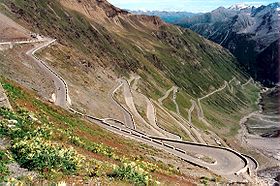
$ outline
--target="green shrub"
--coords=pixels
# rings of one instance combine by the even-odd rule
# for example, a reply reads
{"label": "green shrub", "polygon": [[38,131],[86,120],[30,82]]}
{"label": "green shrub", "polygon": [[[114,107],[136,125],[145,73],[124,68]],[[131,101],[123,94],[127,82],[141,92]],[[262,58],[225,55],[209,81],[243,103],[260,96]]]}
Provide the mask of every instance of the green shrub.
{"label": "green shrub", "polygon": [[64,148],[56,144],[54,144],[40,137],[35,137],[30,139],[23,139],[12,146],[12,151],[18,163],[22,166],[31,170],[47,171],[52,170],[60,171],[64,173],[69,174],[76,173],[78,169],[79,169],[84,158],[71,148]]}
{"label": "green shrub", "polygon": [[110,158],[114,158],[115,159],[114,157],[117,157],[114,153],[111,147],[105,146],[104,144],[91,142],[87,142],[87,144],[85,146],[86,149],[94,153],[104,155]]}
{"label": "green shrub", "polygon": [[20,140],[25,137],[31,138],[34,137],[42,137],[49,140],[52,134],[52,130],[49,126],[45,124],[40,124],[42,125],[37,127],[33,124],[35,123],[29,119],[29,116],[16,115],[15,113],[7,111],[7,113],[2,113],[3,109],[0,109],[0,116],[2,116],[6,119],[1,120],[0,123],[0,136],[4,136],[2,135],[9,136],[12,140],[16,140],[14,141]]}
{"label": "green shrub", "polygon": [[9,83],[3,83],[3,88],[8,92],[8,96],[14,100],[18,99],[19,98],[23,98],[24,96],[21,90],[13,86]]}
{"label": "green shrub", "polygon": [[10,173],[8,168],[7,165],[11,160],[10,159],[8,155],[4,151],[0,150],[0,182],[3,182],[5,179],[9,174]]}
{"label": "green shrub", "polygon": [[131,163],[123,163],[122,165],[118,166],[115,167],[112,175],[111,176],[121,180],[126,180],[137,185],[148,185],[153,182],[148,172],[147,172],[139,166],[134,162],[129,162]]}

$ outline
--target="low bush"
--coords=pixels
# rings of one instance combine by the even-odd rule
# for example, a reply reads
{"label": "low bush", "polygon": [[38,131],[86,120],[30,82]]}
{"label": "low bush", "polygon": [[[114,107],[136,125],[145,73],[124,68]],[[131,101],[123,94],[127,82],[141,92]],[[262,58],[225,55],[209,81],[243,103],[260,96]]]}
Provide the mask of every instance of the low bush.
{"label": "low bush", "polygon": [[40,137],[36,137],[29,139],[23,139],[12,146],[12,151],[18,163],[22,166],[31,170],[37,170],[47,172],[45,171],[53,170],[60,171],[67,174],[71,174],[76,173],[81,166],[82,162],[85,159],[81,155],[77,154],[77,152],[71,148],[64,148],[56,144],[54,144]]}
{"label": "low bush", "polygon": [[147,185],[149,180],[149,176],[148,175],[144,170],[139,168],[140,167],[136,167],[132,164],[123,164],[123,165],[116,167],[113,172],[112,176],[117,178],[121,180],[127,180],[138,185]]}
{"label": "low bush", "polygon": [[10,161],[11,161],[9,157],[6,153],[5,151],[0,150],[0,182],[3,182],[10,173],[8,168],[7,165]]}
{"label": "low bush", "polygon": [[47,124],[42,123],[31,114],[23,110],[19,110],[18,112],[13,112],[9,110],[4,108],[0,108],[0,115],[2,118],[0,122],[0,135],[8,136],[11,140],[12,148],[11,146],[11,151],[15,159],[21,166],[30,170],[36,170],[44,172],[55,171],[62,172],[66,174],[71,174],[76,173],[80,166],[84,158],[71,148],[69,149],[65,148],[62,146],[51,142],[50,139],[53,133],[53,129]]}
{"label": "low bush", "polygon": [[152,178],[150,174],[134,162],[129,162],[131,163],[123,163],[119,166],[117,166],[115,167],[111,176],[118,179],[122,180],[126,180],[136,185],[148,185],[152,184],[156,185],[158,182],[152,180]]}

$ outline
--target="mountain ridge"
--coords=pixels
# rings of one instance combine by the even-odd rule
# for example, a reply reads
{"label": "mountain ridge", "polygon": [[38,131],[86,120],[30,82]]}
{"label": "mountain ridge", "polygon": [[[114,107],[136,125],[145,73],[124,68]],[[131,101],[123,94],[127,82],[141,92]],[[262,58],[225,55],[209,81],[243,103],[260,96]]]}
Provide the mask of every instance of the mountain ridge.
{"label": "mountain ridge", "polygon": [[179,20],[183,18],[195,16],[196,15],[201,13],[194,13],[182,11],[150,11],[132,10],[134,11],[128,10],[130,12],[134,14],[140,15],[144,15],[155,16],[159,17],[166,22],[174,24],[175,23]]}
{"label": "mountain ridge", "polygon": [[[266,85],[272,85],[278,83],[279,77],[277,74],[278,69],[267,67],[265,71],[270,71],[273,75],[269,77],[269,76],[262,77],[262,69],[258,65],[260,62],[258,57],[265,50],[269,48],[269,46],[279,38],[279,11],[280,3],[273,3],[266,6],[252,7],[248,9],[235,10],[227,9],[217,9],[209,13],[191,18],[180,23],[177,24],[187,28],[188,28],[221,45],[228,49],[237,57],[241,64],[255,79],[260,81]],[[277,66],[274,64],[266,64],[266,66]],[[205,17],[209,17],[212,19],[205,19]],[[275,64],[275,61],[271,62]]]}

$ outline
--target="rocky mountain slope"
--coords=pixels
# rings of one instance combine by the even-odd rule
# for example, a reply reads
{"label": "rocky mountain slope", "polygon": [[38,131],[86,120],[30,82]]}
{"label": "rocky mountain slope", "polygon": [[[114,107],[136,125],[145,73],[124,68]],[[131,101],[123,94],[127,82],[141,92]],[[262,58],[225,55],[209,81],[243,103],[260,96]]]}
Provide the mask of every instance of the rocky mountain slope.
{"label": "rocky mountain slope", "polygon": [[[2,12],[33,32],[55,39],[55,43],[37,52],[36,56],[50,66],[53,71],[66,82],[73,109],[109,121],[118,128],[121,123],[127,124],[132,121],[138,131],[148,136],[170,136],[190,141],[216,145],[233,146],[242,150],[237,141],[234,137],[239,128],[239,119],[244,115],[256,109],[255,103],[258,97],[259,87],[238,67],[236,59],[227,50],[189,30],[185,30],[173,25],[167,24],[157,17],[135,15],[110,5],[106,0],[60,0],[32,1],[2,0],[0,8]],[[2,76],[14,80],[23,86],[34,90],[41,96],[50,100],[57,90],[53,90],[55,82],[47,75],[43,76],[34,59],[26,58],[25,53],[37,44],[14,45],[9,48],[1,48],[0,63],[4,68],[0,70]],[[205,157],[198,153],[192,152],[188,155],[211,162],[211,158]],[[58,116],[54,110],[51,117],[59,117],[56,126],[64,120],[63,114]],[[230,174],[225,176],[226,180],[232,178],[243,181],[243,177]],[[85,136],[90,140],[95,130],[86,131]],[[97,133],[111,138],[109,134],[97,128]],[[43,113],[49,111],[40,103],[39,108]],[[26,108],[24,101],[20,99],[17,103]],[[120,164],[124,162],[114,159],[107,160]],[[81,130],[86,130],[89,124],[81,125]],[[118,140],[112,137],[112,141],[126,140],[118,136]],[[28,109],[32,110],[34,106],[27,103]],[[182,171],[183,176],[190,176],[188,172]],[[168,163],[167,159],[158,158],[162,161]],[[8,81],[2,80],[6,84],[13,84]],[[85,134],[77,133],[79,138]],[[156,174],[162,173],[156,172],[155,176],[165,180]],[[176,176],[176,182],[182,178]],[[244,152],[249,153],[247,148]],[[7,89],[14,86],[10,85]],[[194,177],[199,175],[190,175]]]}
{"label": "rocky mountain slope", "polygon": [[[206,14],[183,20],[176,24],[186,27],[223,46],[231,51],[236,56],[243,67],[256,79],[267,85],[276,84],[279,80],[278,49],[279,48],[274,46],[278,45],[279,33],[279,13],[280,3],[274,3],[266,6],[254,7],[247,6],[237,7],[232,7],[228,9],[222,7]],[[268,60],[268,54],[272,58]]]}

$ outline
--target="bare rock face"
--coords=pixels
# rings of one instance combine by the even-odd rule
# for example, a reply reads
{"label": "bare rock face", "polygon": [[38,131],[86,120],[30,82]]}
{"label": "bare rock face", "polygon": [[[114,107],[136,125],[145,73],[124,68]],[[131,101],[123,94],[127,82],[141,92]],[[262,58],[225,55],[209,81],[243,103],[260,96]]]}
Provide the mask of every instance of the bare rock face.
{"label": "bare rock face", "polygon": [[5,107],[11,109],[12,109],[11,105],[5,92],[1,84],[0,85],[0,107]]}
{"label": "bare rock face", "polygon": [[157,28],[163,25],[166,25],[166,23],[156,16],[136,15],[132,14],[125,10],[116,7],[112,5],[105,0],[59,0],[60,3],[64,6],[71,9],[79,12],[85,15],[89,18],[96,22],[101,23],[102,25],[107,23],[110,22],[110,27],[112,22],[118,25],[121,25],[121,22],[124,22],[139,23],[139,21],[143,24],[149,27]]}

